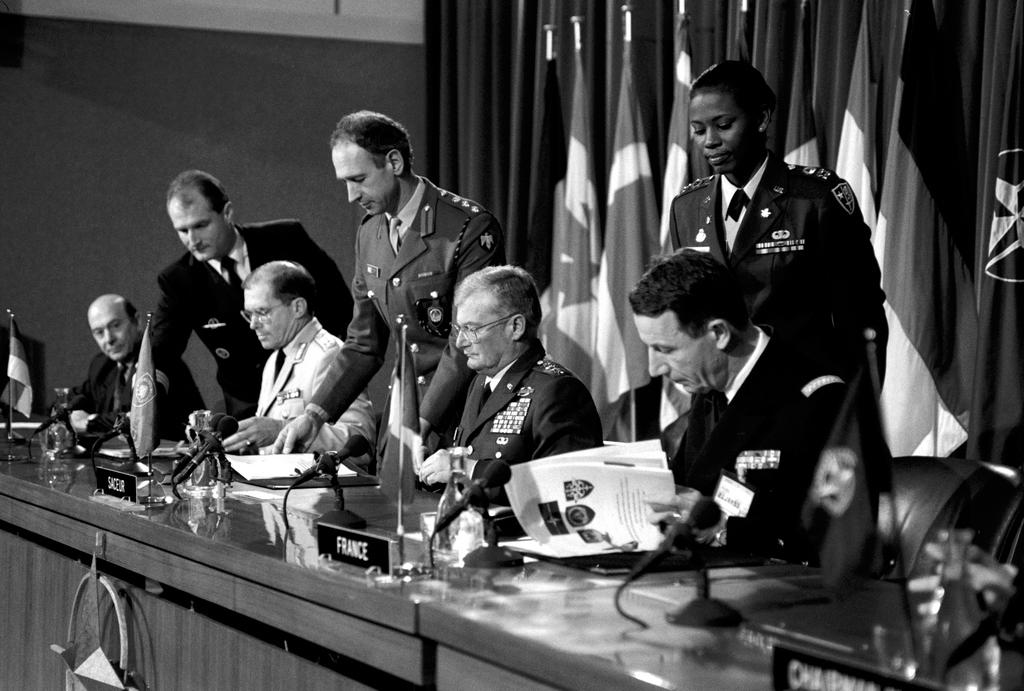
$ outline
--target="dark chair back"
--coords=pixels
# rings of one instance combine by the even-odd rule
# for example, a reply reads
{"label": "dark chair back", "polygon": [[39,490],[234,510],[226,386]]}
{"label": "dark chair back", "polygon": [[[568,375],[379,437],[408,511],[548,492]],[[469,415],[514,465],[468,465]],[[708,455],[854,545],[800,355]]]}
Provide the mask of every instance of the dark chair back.
{"label": "dark chair back", "polygon": [[[1024,490],[1019,473],[1009,468],[969,460],[937,457],[908,456],[893,458],[893,500],[895,512],[895,526],[889,526],[885,510],[880,511],[880,522],[883,538],[894,548],[898,536],[907,576],[919,575],[925,563],[922,559],[926,542],[940,529],[970,528],[975,532],[974,543],[1001,561],[1019,564],[1024,552],[1021,533],[1024,520]],[[888,576],[898,577],[902,574],[896,563],[895,549],[891,549]]]}

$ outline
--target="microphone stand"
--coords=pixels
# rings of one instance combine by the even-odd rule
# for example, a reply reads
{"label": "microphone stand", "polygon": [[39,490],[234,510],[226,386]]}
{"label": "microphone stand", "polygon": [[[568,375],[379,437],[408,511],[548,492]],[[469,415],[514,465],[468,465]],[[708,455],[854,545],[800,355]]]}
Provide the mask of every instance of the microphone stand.
{"label": "microphone stand", "polygon": [[[497,544],[497,531],[496,522],[490,513],[486,494],[484,494],[485,500],[482,513],[484,521],[486,545],[477,548],[470,552],[463,560],[464,567],[479,568],[499,568],[521,566],[524,562],[522,555],[511,551]],[[473,510],[468,506],[466,510]]]}
{"label": "microphone stand", "polygon": [[[324,522],[343,527],[358,529],[365,528],[367,524],[365,519],[353,512],[346,509],[343,493],[343,488],[338,477],[338,467],[337,454],[333,452],[323,452],[316,460],[317,465],[321,467],[321,474],[329,475],[331,479],[331,486],[335,495],[335,508],[323,514],[317,522]],[[286,512],[288,493],[298,485],[294,484],[286,491],[282,507],[287,531],[288,527],[287,510]],[[327,470],[324,470],[323,459],[328,458]]]}
{"label": "microphone stand", "polygon": [[739,625],[744,618],[738,611],[727,604],[710,596],[710,582],[707,565],[698,549],[692,551],[691,564],[696,567],[696,576],[697,596],[687,603],[666,613],[666,621],[675,625],[697,627],[730,627]]}

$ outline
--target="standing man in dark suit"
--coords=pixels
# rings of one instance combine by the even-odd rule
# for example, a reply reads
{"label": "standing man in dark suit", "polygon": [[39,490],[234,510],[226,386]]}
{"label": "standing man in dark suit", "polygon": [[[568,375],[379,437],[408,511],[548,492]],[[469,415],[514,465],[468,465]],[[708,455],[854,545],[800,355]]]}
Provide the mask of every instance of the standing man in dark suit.
{"label": "standing man in dark suit", "polygon": [[675,456],[669,460],[677,484],[689,489],[667,504],[686,512],[700,496],[713,496],[724,512],[721,524],[705,532],[704,539],[766,556],[804,561],[817,558],[800,525],[800,513],[822,449],[847,389],[833,366],[819,364],[780,336],[770,335],[750,321],[738,282],[728,269],[706,253],[686,250],[656,260],[629,294],[640,339],[648,346],[651,376],[666,375],[694,397],[688,428]]}
{"label": "standing man in dark suit", "polygon": [[[461,410],[461,401],[473,373],[454,341],[452,329],[452,300],[457,282],[479,268],[504,262],[504,238],[497,220],[481,205],[439,188],[413,172],[413,155],[406,128],[384,114],[361,110],[342,117],[330,139],[336,178],[346,186],[349,201],[360,205],[366,212],[358,231],[352,289],[356,307],[344,347],[304,412],[283,430],[275,447],[279,452],[303,449],[314,439],[321,425],[343,413],[384,363],[390,337],[399,317],[408,327],[408,341],[416,346],[413,355],[420,391],[421,431],[430,448],[449,443]],[[385,420],[379,429],[388,430]],[[440,436],[429,437],[431,430]]]}
{"label": "standing man in dark suit", "polygon": [[[132,303],[120,295],[108,294],[97,297],[88,308],[87,317],[92,335],[101,352],[91,360],[86,381],[71,390],[68,402],[71,423],[76,432],[99,434],[111,431],[118,415],[128,413],[131,407],[133,383],[143,332],[137,311]],[[158,393],[156,415],[158,433],[163,439],[180,440],[184,435],[184,426],[191,411],[203,408],[203,401],[189,371],[179,359],[166,363],[167,369],[157,369],[155,375]]]}
{"label": "standing man in dark suit", "polygon": [[[476,373],[467,396],[455,444],[468,447],[467,472],[474,477],[481,477],[487,465],[497,459],[512,465],[556,454],[600,446],[603,442],[600,418],[587,386],[547,355],[536,334],[542,317],[538,293],[532,277],[522,268],[510,266],[488,267],[468,276],[456,289],[455,298],[458,322],[452,325],[457,345],[467,358],[468,366]],[[419,478],[427,485],[447,482],[451,463],[447,450],[440,450],[423,462]]]}
{"label": "standing man in dark suit", "polygon": [[774,327],[775,333],[834,363],[845,377],[852,376],[861,358],[864,329],[874,330],[882,370],[888,330],[883,307],[880,272],[860,209],[850,186],[830,170],[787,165],[767,149],[767,130],[777,99],[759,71],[748,63],[727,60],[708,69],[695,80],[691,91],[691,131],[715,174],[684,187],[672,203],[670,230],[675,248],[690,248],[710,254],[729,268],[736,277],[753,321]]}
{"label": "standing man in dark suit", "polygon": [[243,307],[242,281],[257,267],[271,260],[291,260],[307,268],[317,284],[316,312],[327,331],[339,333],[346,329],[352,313],[352,298],[334,261],[310,238],[298,220],[282,220],[241,226],[233,222],[233,207],[221,182],[204,171],[190,170],[179,174],[170,184],[167,194],[167,213],[187,252],[159,274],[160,299],[152,324],[155,362],[159,364],[181,357],[194,331],[217,361],[217,380],[223,391],[227,413],[239,418],[254,415],[257,403],[262,370],[267,354],[241,315]]}

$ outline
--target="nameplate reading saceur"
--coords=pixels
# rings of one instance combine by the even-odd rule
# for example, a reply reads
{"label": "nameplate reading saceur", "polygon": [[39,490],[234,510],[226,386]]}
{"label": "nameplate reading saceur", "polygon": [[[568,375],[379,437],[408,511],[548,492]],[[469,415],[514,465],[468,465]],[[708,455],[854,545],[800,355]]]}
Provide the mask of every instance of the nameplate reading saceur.
{"label": "nameplate reading saceur", "polygon": [[860,691],[932,691],[942,687],[920,679],[909,680],[898,676],[891,672],[867,665],[860,667],[832,659],[827,654],[806,652],[776,643],[773,650],[773,689],[791,691],[830,691],[834,689],[848,689]]}
{"label": "nameplate reading saceur", "polygon": [[95,472],[98,490],[104,494],[128,500],[137,503],[138,485],[136,476],[130,473],[115,470],[108,468],[97,466]]}
{"label": "nameplate reading saceur", "polygon": [[358,566],[364,569],[374,566],[380,567],[382,573],[391,573],[391,546],[395,543],[388,538],[353,529],[336,526],[329,523],[317,522],[318,551],[320,555],[338,561]]}

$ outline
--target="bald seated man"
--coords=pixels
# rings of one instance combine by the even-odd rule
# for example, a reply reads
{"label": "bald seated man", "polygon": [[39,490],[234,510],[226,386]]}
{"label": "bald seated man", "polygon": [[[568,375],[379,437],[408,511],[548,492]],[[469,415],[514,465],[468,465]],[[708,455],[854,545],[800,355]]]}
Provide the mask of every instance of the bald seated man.
{"label": "bald seated man", "polygon": [[[107,294],[98,297],[91,304],[87,313],[89,327],[100,352],[91,362],[86,380],[70,392],[69,403],[72,425],[77,433],[101,434],[112,429],[118,414],[130,412],[133,380],[143,332],[138,313],[133,304],[121,295]],[[157,410],[157,428],[162,439],[178,440],[182,438],[184,425],[190,412],[205,407],[189,370],[181,361],[172,361],[169,372],[156,370],[158,387]]]}
{"label": "bald seated man", "polygon": [[[241,314],[265,351],[271,353],[264,365],[256,414],[240,421],[238,432],[224,440],[225,450],[234,453],[252,453],[273,443],[287,422],[301,414],[316,388],[322,383],[343,342],[324,328],[314,313],[317,289],[313,276],[300,264],[290,261],[271,261],[256,268],[243,282],[244,309]],[[322,426],[310,447],[311,451],[340,451],[352,435],[357,434],[371,442],[377,437],[372,405],[364,389],[336,421]],[[367,455],[352,460],[363,465],[371,461]]]}

